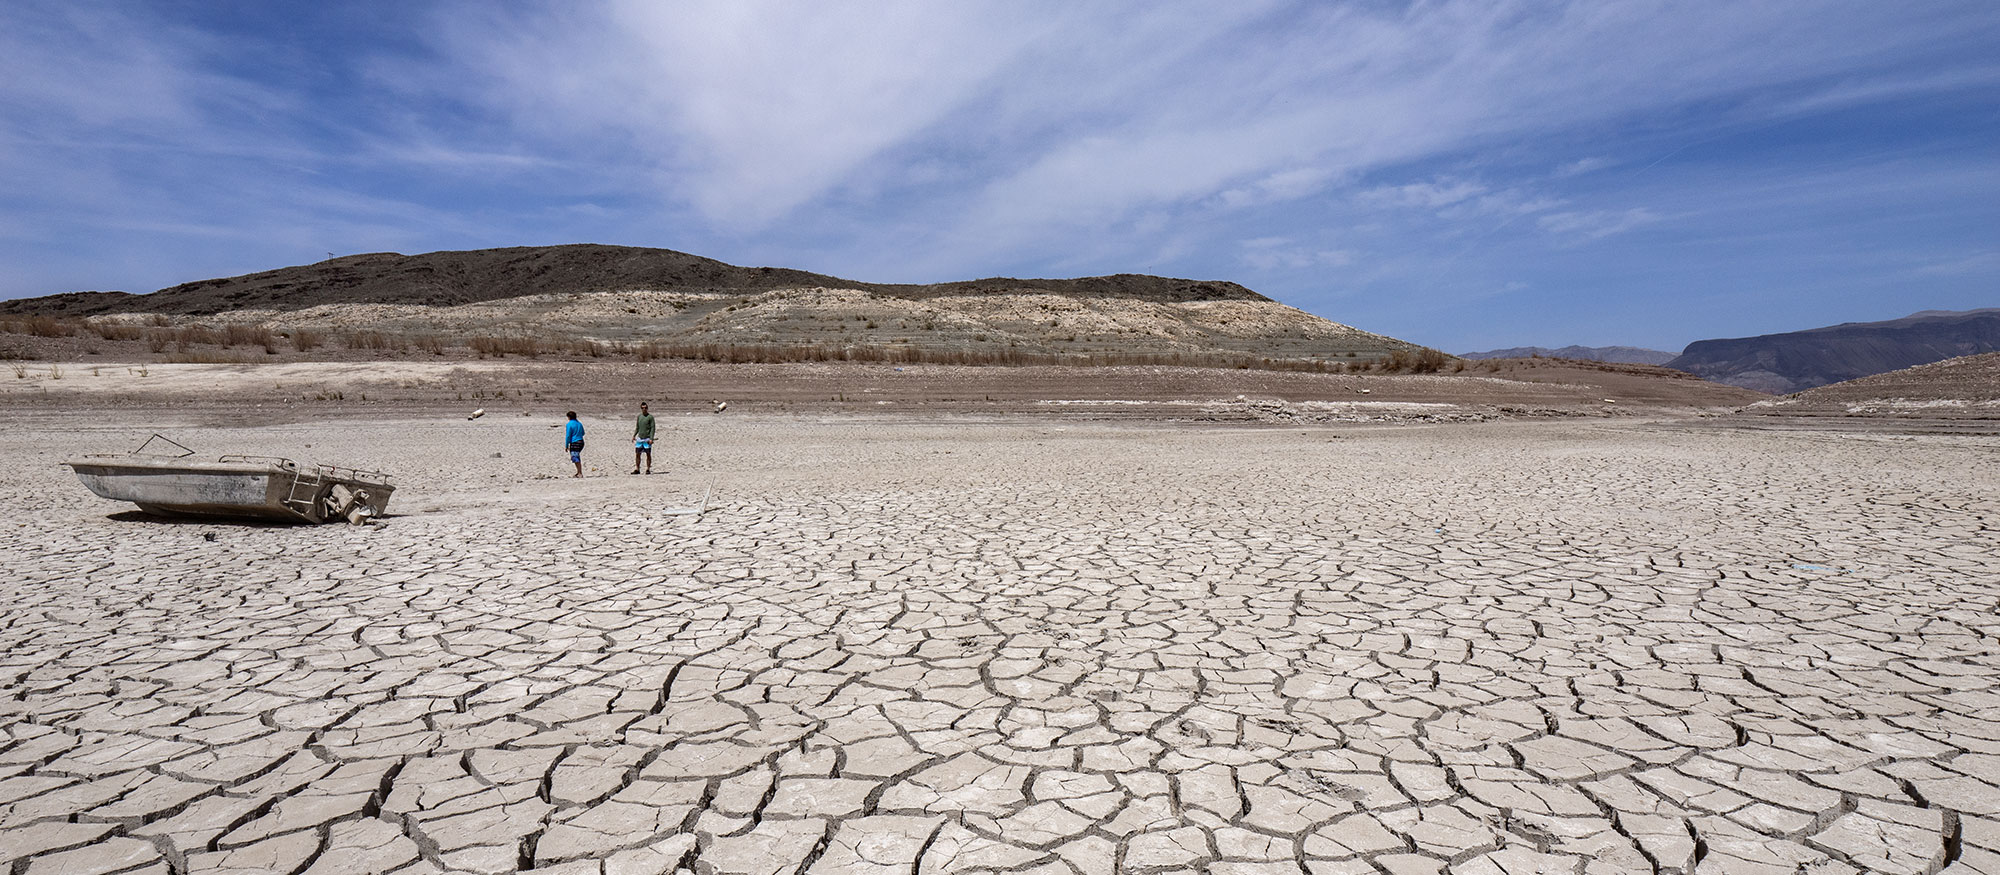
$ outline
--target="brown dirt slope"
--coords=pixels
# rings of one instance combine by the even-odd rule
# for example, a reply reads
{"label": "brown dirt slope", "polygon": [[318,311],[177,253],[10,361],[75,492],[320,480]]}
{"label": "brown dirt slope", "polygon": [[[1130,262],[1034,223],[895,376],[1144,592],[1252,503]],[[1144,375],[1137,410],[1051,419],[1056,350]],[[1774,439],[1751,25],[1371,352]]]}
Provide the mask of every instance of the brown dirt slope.
{"label": "brown dirt slope", "polygon": [[335,416],[467,415],[476,408],[497,419],[531,415],[559,421],[564,410],[627,412],[641,399],[663,414],[712,414],[712,400],[727,400],[727,414],[774,413],[884,417],[985,416],[1288,423],[1432,423],[1541,418],[1686,417],[1734,410],[1762,395],[1655,368],[1546,360],[1498,362],[1441,374],[1360,374],[1159,366],[1045,366],[985,367],[818,362],[735,364],[681,360],[638,362],[456,358],[427,356],[401,359],[299,360],[252,364],[182,363],[19,363],[13,379],[0,379],[0,416],[32,411],[109,411],[144,422],[156,412],[241,422],[265,417],[289,421]]}
{"label": "brown dirt slope", "polygon": [[2000,420],[2000,352],[1954,358],[1829,385],[1752,404],[1743,413],[1764,416],[1906,418],[1942,420]]}

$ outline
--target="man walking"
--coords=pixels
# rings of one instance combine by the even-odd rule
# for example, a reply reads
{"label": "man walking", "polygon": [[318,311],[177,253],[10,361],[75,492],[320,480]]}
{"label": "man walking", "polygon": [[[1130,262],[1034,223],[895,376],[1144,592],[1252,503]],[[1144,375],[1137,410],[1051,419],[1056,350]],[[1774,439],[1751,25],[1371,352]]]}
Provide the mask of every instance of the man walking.
{"label": "man walking", "polygon": [[575,411],[570,411],[566,414],[568,418],[565,427],[565,447],[575,467],[575,479],[583,476],[580,458],[585,445],[585,429],[578,419]]}
{"label": "man walking", "polygon": [[655,418],[649,413],[647,403],[642,402],[639,407],[639,413],[636,420],[633,433],[634,449],[634,468],[631,473],[636,475],[640,473],[640,465],[642,455],[644,460],[645,473],[650,476],[652,464],[652,445],[655,435],[656,425]]}

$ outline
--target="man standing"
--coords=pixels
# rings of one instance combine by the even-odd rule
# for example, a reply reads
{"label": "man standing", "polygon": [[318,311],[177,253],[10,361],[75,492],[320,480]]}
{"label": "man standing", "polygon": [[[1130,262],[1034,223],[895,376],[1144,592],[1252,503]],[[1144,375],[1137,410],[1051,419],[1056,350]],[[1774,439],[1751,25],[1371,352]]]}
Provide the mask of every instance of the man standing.
{"label": "man standing", "polygon": [[565,425],[565,447],[575,467],[574,477],[579,478],[583,476],[580,459],[585,443],[585,430],[574,411],[567,412],[568,419]]}
{"label": "man standing", "polygon": [[633,474],[639,474],[642,455],[644,459],[645,474],[650,474],[652,463],[652,443],[655,436],[656,423],[654,417],[649,413],[647,403],[642,402],[639,407],[639,412],[634,427],[633,436],[635,456]]}

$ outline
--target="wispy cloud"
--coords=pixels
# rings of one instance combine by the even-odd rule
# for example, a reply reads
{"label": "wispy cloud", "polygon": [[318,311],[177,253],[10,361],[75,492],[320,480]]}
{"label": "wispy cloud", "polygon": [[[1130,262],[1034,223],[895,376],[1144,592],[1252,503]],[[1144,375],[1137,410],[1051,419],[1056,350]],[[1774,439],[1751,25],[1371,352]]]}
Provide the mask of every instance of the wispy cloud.
{"label": "wispy cloud", "polygon": [[2000,252],[1986,251],[1924,264],[1915,271],[1918,275],[1950,277],[2000,274]]}
{"label": "wispy cloud", "polygon": [[1593,156],[1576,160],[1562,165],[1555,170],[1553,175],[1558,178],[1565,178],[1578,176],[1613,166],[1617,163],[1605,157]]}
{"label": "wispy cloud", "polygon": [[1447,179],[1378,187],[1358,193],[1357,200],[1363,203],[1376,205],[1440,209],[1459,204],[1486,193],[1489,189],[1484,185],[1473,181]]}
{"label": "wispy cloud", "polygon": [[1241,246],[1241,260],[1255,270],[1267,272],[1282,269],[1299,269],[1317,267],[1340,267],[1353,263],[1356,254],[1348,250],[1320,247],[1304,244],[1287,237],[1265,237],[1242,241]]}
{"label": "wispy cloud", "polygon": [[[870,194],[918,208],[945,200],[977,208],[958,224],[963,234],[1030,245],[1069,227],[1148,209],[1229,209],[1314,196],[1331,181],[1500,137],[1593,125],[1653,107],[1740,93],[1849,64],[1882,43],[1879,27],[1911,40],[1923,26],[1890,14],[1811,15],[1789,4],[1733,4],[1686,16],[1649,4],[1432,3],[1412,8],[1270,4],[1160,4],[1108,13],[1055,4],[977,3],[810,7],[764,2],[652,4],[633,2],[503,21],[490,13],[456,16],[447,52],[491,77],[473,98],[558,143],[613,140],[662,170],[663,196],[738,230],[766,228],[797,210],[841,201],[845,187],[866,181]],[[1571,176],[1609,165],[1609,158],[1586,158],[1558,172]],[[885,160],[911,168],[900,184],[874,164]]]}
{"label": "wispy cloud", "polygon": [[1599,210],[1583,212],[1566,211],[1543,215],[1537,221],[1540,227],[1555,234],[1594,240],[1622,233],[1660,220],[1660,216],[1645,208],[1633,208],[1620,211]]}

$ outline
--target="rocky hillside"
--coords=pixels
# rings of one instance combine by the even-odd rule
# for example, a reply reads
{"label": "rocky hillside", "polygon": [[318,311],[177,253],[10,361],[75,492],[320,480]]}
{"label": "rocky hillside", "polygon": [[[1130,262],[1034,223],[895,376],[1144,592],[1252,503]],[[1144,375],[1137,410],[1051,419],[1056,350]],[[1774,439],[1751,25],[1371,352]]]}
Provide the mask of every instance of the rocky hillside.
{"label": "rocky hillside", "polygon": [[1535,346],[1500,349],[1481,352],[1462,353],[1459,357],[1471,360],[1542,357],[1618,363],[1662,365],[1676,357],[1674,352],[1627,346],[1589,347],[1572,345],[1554,349]]}
{"label": "rocky hillside", "polygon": [[1915,418],[1953,420],[1969,419],[2000,420],[2000,352],[1958,357],[1820,387],[1751,404],[1744,413],[1769,415]]}
{"label": "rocky hillside", "polygon": [[752,293],[776,289],[821,287],[860,290],[907,299],[1010,292],[1024,285],[1072,297],[1115,297],[1174,302],[1201,300],[1269,301],[1237,284],[1128,275],[1062,280],[988,279],[925,285],[867,283],[785,268],[747,268],[672,250],[587,244],[436,252],[410,256],[394,253],[361,254],[235,277],[200,280],[141,295],[118,292],[82,292],[0,302],[0,312],[82,316],[113,313],[218,314],[244,309],[293,310],[336,304],[393,304],[443,307],[530,296],[634,290],[699,294]]}
{"label": "rocky hillside", "polygon": [[1278,303],[1234,283],[1129,275],[1054,280],[999,278],[925,285],[875,284],[781,268],[746,268],[671,250],[587,245],[404,254],[357,255],[243,276],[192,282],[147,294],[82,292],[0,303],[0,313],[135,323],[254,323],[276,332],[391,332],[406,336],[437,335],[461,344],[468,337],[525,337],[623,344],[849,347],[944,351],[984,360],[1007,356],[1089,355],[1219,357],[1362,361],[1418,351],[1413,344],[1335,323]]}
{"label": "rocky hillside", "polygon": [[1961,356],[2000,351],[2000,307],[1966,311],[1923,311],[1901,319],[1866,323],[1850,323],[1809,330],[1744,338],[1709,340],[1694,342],[1666,366],[1719,382],[1776,394],[1783,394]]}

